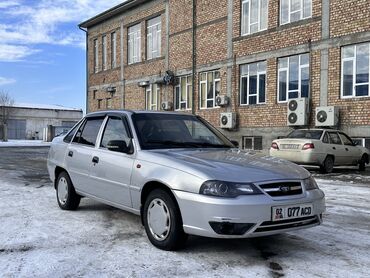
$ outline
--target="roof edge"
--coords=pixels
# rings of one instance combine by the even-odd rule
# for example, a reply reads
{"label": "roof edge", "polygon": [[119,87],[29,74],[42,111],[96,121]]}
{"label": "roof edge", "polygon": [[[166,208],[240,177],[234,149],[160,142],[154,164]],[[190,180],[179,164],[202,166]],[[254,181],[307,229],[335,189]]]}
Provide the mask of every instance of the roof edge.
{"label": "roof edge", "polygon": [[151,1],[152,0],[127,0],[122,3],[115,6],[95,16],[83,22],[78,25],[79,28],[88,28],[93,26],[111,17],[128,10],[137,6],[143,3]]}

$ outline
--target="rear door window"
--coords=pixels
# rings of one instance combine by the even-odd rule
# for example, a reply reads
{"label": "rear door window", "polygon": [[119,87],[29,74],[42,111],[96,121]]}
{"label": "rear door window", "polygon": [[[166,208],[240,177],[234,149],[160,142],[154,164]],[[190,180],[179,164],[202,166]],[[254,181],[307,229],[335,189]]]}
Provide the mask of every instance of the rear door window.
{"label": "rear door window", "polygon": [[72,130],[70,130],[68,134],[64,137],[63,141],[67,143],[69,143],[73,140],[72,139],[80,125],[76,125]]}
{"label": "rear door window", "polygon": [[329,136],[332,144],[334,144],[341,145],[342,143],[340,138],[337,132],[329,132]]}
{"label": "rear door window", "polygon": [[73,141],[73,142],[89,146],[95,146],[96,140],[101,126],[104,120],[103,116],[98,118],[87,118],[84,125],[80,128],[75,137]]}
{"label": "rear door window", "polygon": [[352,141],[346,134],[342,133],[340,133],[340,137],[342,140],[344,145],[353,146],[353,142]]}
{"label": "rear door window", "polygon": [[330,142],[329,138],[328,133],[325,133],[322,140],[323,143],[329,144]]}

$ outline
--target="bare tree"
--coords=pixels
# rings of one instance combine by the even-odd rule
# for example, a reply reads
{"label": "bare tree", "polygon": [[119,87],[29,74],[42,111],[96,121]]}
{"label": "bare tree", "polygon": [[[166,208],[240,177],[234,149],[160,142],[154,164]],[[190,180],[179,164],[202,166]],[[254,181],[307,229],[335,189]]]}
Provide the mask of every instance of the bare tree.
{"label": "bare tree", "polygon": [[1,91],[0,92],[0,124],[2,131],[2,139],[5,143],[8,139],[7,131],[7,126],[9,118],[11,114],[13,105],[14,105],[14,100],[7,92]]}

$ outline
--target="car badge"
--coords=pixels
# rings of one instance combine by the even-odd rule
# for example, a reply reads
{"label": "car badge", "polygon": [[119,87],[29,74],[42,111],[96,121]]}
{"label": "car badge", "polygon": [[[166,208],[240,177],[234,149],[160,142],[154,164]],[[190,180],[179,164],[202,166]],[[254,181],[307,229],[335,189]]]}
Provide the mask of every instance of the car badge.
{"label": "car badge", "polygon": [[280,186],[280,189],[279,187],[280,191],[284,192],[288,192],[290,189],[290,187],[288,186]]}

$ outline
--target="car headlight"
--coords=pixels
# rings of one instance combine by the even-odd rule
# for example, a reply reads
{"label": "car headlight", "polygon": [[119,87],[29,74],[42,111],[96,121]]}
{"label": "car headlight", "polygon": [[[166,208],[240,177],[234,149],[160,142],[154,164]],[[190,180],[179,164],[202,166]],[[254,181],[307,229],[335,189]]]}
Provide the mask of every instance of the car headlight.
{"label": "car headlight", "polygon": [[203,183],[200,189],[200,194],[211,196],[231,198],[234,198],[241,195],[251,195],[262,194],[262,192],[258,189],[251,183],[240,183],[221,181],[214,180],[210,180]]}
{"label": "car headlight", "polygon": [[319,189],[319,188],[314,178],[312,176],[304,180],[303,181],[304,186],[306,191],[317,189]]}

